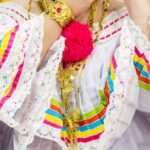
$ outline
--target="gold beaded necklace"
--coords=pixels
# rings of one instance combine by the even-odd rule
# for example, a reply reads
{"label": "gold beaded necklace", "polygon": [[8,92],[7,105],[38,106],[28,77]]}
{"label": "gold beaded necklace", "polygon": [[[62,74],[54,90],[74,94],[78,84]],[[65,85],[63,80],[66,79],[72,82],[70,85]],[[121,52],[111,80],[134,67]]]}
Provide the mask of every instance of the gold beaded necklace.
{"label": "gold beaded necklace", "polygon": [[[69,150],[76,150],[78,149],[77,140],[77,136],[78,126],[79,128],[78,122],[80,119],[80,114],[81,114],[79,106],[80,96],[80,87],[79,85],[75,91],[74,84],[75,81],[77,76],[81,77],[81,74],[86,62],[86,60],[83,61],[71,64],[64,68],[61,62],[61,64],[60,64],[57,75],[57,79],[60,86],[61,92],[61,98],[63,103],[64,109],[65,112],[62,114],[63,118],[63,124],[66,128],[67,133],[67,137],[65,138],[65,142]],[[76,92],[76,105],[74,109],[72,106],[74,104],[71,104],[70,97],[73,92]],[[70,142],[68,143],[67,139],[68,140],[69,138]],[[80,76],[79,74],[80,71]]]}
{"label": "gold beaded necklace", "polygon": [[36,0],[39,7],[42,11],[47,12],[48,10],[49,5],[47,1],[48,0]]}
{"label": "gold beaded necklace", "polygon": [[[96,43],[97,42],[99,38],[99,34],[103,29],[103,25],[104,19],[108,11],[110,5],[109,0],[104,0],[102,6],[102,14],[100,18],[99,24],[99,28],[95,38],[93,41],[93,43]],[[88,19],[88,23],[92,31],[93,31],[93,30],[94,26],[93,28],[94,23],[95,15],[98,3],[98,0],[95,0],[92,4],[90,8]]]}

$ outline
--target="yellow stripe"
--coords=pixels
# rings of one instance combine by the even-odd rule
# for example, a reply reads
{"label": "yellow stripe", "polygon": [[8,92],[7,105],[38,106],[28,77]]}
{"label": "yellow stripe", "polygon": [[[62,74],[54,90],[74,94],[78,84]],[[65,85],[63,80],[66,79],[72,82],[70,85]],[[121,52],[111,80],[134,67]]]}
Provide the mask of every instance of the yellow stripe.
{"label": "yellow stripe", "polygon": [[148,69],[147,65],[143,67],[143,71],[148,73]]}
{"label": "yellow stripe", "polygon": [[[86,131],[83,132],[79,131],[76,133],[77,138],[86,138],[90,136],[98,134],[103,131],[104,131],[104,125],[101,125],[96,128]],[[61,133],[61,137],[67,137],[67,132],[66,131],[62,131]]]}
{"label": "yellow stripe", "polygon": [[14,78],[11,83],[6,89],[3,94],[4,97],[7,96],[12,87],[13,82]]}
{"label": "yellow stripe", "polygon": [[134,56],[134,60],[136,63],[139,59],[139,58],[136,53]]}
{"label": "yellow stripe", "polygon": [[62,126],[63,124],[62,120],[60,120],[60,119],[47,114],[45,116],[45,120],[49,121],[58,125]]}
{"label": "yellow stripe", "polygon": [[134,60],[136,62],[137,62],[143,66],[143,71],[148,72],[147,64],[143,58],[139,58],[135,53]]}
{"label": "yellow stripe", "polygon": [[147,64],[143,58],[140,58],[138,62],[143,66],[143,71],[148,72]]}
{"label": "yellow stripe", "polygon": [[142,65],[145,66],[146,64],[145,60],[142,58],[140,58],[138,62]]}
{"label": "yellow stripe", "polygon": [[6,33],[2,41],[2,43],[0,49],[0,60],[2,60],[4,52],[8,44],[10,38],[11,32],[15,31],[14,30],[14,29]]}
{"label": "yellow stripe", "polygon": [[110,77],[112,80],[113,82],[115,78],[114,67],[113,69],[113,64],[111,62],[110,69]]}

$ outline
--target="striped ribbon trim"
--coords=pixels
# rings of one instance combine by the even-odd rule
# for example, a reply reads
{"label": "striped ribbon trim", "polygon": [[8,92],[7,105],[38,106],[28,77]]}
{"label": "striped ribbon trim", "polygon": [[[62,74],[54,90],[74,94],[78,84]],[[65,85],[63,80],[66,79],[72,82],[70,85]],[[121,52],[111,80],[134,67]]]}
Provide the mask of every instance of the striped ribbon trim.
{"label": "striped ribbon trim", "polygon": [[[105,130],[104,125],[104,121],[107,107],[109,103],[109,99],[110,95],[113,91],[114,90],[113,85],[115,78],[115,71],[117,66],[116,61],[114,56],[112,59],[112,60],[109,71],[109,73],[105,86],[104,90],[99,90],[99,94],[101,98],[101,102],[100,103],[94,110],[88,112],[88,113],[80,115],[80,121],[77,123],[79,124],[78,131],[76,134],[78,143],[79,142],[90,142],[90,141],[98,139],[104,131]],[[61,139],[66,142],[67,140],[68,144],[70,142],[68,138],[67,137],[66,127],[64,126],[63,125],[63,121],[61,109],[61,102],[58,101],[54,99],[51,99],[51,103],[50,108],[46,110],[44,124],[48,125],[60,130],[61,134]]]}
{"label": "striped ribbon trim", "polygon": [[[4,35],[0,42],[0,70],[7,59],[8,56],[12,48],[16,34],[19,29],[19,25],[16,26]],[[0,94],[2,94],[2,98],[0,100],[0,108],[2,108],[2,107],[6,101],[10,98],[16,89],[22,72],[24,63],[23,61],[18,67],[18,69],[15,75],[11,78],[11,82],[9,84],[5,89],[3,93]]]}
{"label": "striped ribbon trim", "polygon": [[15,77],[13,79],[12,77],[12,82],[11,82],[9,86],[8,84],[8,86],[4,92],[3,95],[2,99],[0,101],[0,108],[2,108],[2,107],[7,100],[11,97],[17,87],[19,81],[22,71],[24,63],[20,64],[20,66],[18,68],[18,70]]}
{"label": "striped ribbon trim", "polygon": [[141,53],[136,47],[135,49],[134,60],[134,64],[136,71],[136,72],[138,76],[139,82],[139,86],[149,91],[150,91],[150,65],[148,60],[144,53]]}
{"label": "striped ribbon trim", "polygon": [[0,41],[0,69],[1,69],[7,58],[9,54],[13,44],[15,37],[16,34],[19,28],[19,26],[16,26],[16,27],[12,29],[4,35],[3,39]]}

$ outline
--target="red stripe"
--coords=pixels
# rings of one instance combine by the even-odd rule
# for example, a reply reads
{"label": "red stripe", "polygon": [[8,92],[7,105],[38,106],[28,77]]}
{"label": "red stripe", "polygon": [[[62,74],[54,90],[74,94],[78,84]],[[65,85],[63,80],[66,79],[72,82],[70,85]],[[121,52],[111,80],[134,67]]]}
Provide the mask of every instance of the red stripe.
{"label": "red stripe", "polygon": [[119,32],[121,29],[120,27],[117,31]]}
{"label": "red stripe", "polygon": [[54,110],[60,113],[61,114],[62,113],[61,109],[56,106],[52,104],[51,103],[50,109]]}
{"label": "red stripe", "polygon": [[105,38],[106,37],[102,37],[101,39],[100,37],[100,40],[104,40]]}
{"label": "red stripe", "polygon": [[0,109],[2,107],[7,100],[11,97],[15,90],[18,84],[18,82],[20,78],[22,71],[24,63],[24,62],[18,67],[18,71],[13,82],[12,87],[9,92],[7,96],[3,97],[1,101],[0,102]]}
{"label": "red stripe", "polygon": [[114,56],[114,54],[112,58],[112,63],[115,70],[117,68],[117,64]]}
{"label": "red stripe", "polygon": [[144,59],[147,64],[148,62],[148,60],[144,53],[140,53],[140,52],[135,46],[135,52],[139,58],[139,59],[142,58]]}
{"label": "red stripe", "polygon": [[150,80],[140,75],[139,78],[139,80],[145,82],[145,83],[150,85]]}
{"label": "red stripe", "polygon": [[[104,94],[107,99],[108,100],[110,96],[109,90],[110,91],[109,89],[105,89],[104,92]],[[108,84],[107,83],[107,85],[108,85]]]}
{"label": "red stripe", "polygon": [[100,40],[103,40],[108,38],[117,33],[122,29],[120,28],[110,34],[106,35],[105,37],[101,37]]}
{"label": "red stripe", "polygon": [[88,142],[99,139],[103,132],[100,133],[96,135],[92,136],[91,136],[87,138],[78,138],[78,142],[83,142],[84,143]]}
{"label": "red stripe", "polygon": [[[108,25],[107,25],[103,28],[105,29],[117,22],[121,19],[122,19],[128,16],[128,13],[124,15],[115,20]],[[119,18],[120,18],[120,19],[119,20]]]}
{"label": "red stripe", "polygon": [[[135,46],[135,52],[136,54],[139,58],[139,60],[142,59],[145,61],[148,72],[150,75],[150,65],[148,60],[145,54],[144,53],[140,53],[140,52]],[[137,60],[136,62],[138,62]]]}
{"label": "red stripe", "polygon": [[28,20],[28,18],[27,18],[21,14],[17,11],[13,9],[9,8],[5,8],[9,10],[10,10],[18,15],[26,20]]}
{"label": "red stripe", "polygon": [[135,52],[139,58],[141,55],[138,49],[135,47]]}
{"label": "red stripe", "polygon": [[89,119],[83,120],[77,123],[80,125],[81,126],[82,126],[90,124],[96,121],[97,120],[101,119],[105,114],[106,112],[106,107],[105,107],[99,112],[100,113],[94,116]]}
{"label": "red stripe", "polygon": [[141,72],[136,66],[135,70],[136,68],[136,72],[138,76],[139,76]]}
{"label": "red stripe", "polygon": [[16,24],[20,23],[18,21],[14,16],[10,15],[10,13],[0,11],[0,13],[6,14],[8,16],[15,21]]}
{"label": "red stripe", "polygon": [[[100,133],[96,135],[90,136],[86,138],[78,138],[77,141],[80,142],[85,143],[95,140],[99,139],[100,137],[103,133],[102,131],[101,133]],[[70,140],[69,139],[65,137],[66,138],[62,137],[61,136],[61,140],[65,142],[70,143]]]}
{"label": "red stripe", "polygon": [[60,126],[57,124],[50,122],[46,120],[44,120],[43,123],[56,128],[59,129],[63,128],[61,127],[63,126]]}
{"label": "red stripe", "polygon": [[115,32],[112,32],[112,35],[116,33],[117,33],[117,31],[113,31]]}
{"label": "red stripe", "polygon": [[112,35],[109,34],[105,37],[108,38]]}
{"label": "red stripe", "polygon": [[119,21],[119,18],[114,21],[115,23]]}

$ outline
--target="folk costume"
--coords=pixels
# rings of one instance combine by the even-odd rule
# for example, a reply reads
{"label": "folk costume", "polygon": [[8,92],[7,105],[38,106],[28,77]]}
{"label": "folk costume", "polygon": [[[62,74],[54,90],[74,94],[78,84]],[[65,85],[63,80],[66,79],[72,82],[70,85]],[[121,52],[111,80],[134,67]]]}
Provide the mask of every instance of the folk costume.
{"label": "folk costume", "polygon": [[[17,4],[12,2],[0,3],[0,120],[10,127],[14,129],[13,140],[14,150],[35,150],[29,147],[36,137],[42,138],[45,141],[55,141],[64,150],[70,149],[87,150],[108,150],[117,139],[120,138],[130,124],[136,110],[138,110],[150,113],[150,102],[149,98],[150,94],[150,43],[148,39],[129,17],[127,9],[125,8],[112,12],[108,16],[103,15],[101,19],[101,23],[90,24],[91,20],[89,16],[89,24],[87,25],[74,21],[70,23],[66,22],[64,29],[59,39],[50,47],[49,52],[42,65],[38,68],[43,43],[44,31],[44,14],[37,15],[29,12]],[[57,7],[57,12],[60,13],[62,9]],[[105,8],[110,6],[107,4]]]}

